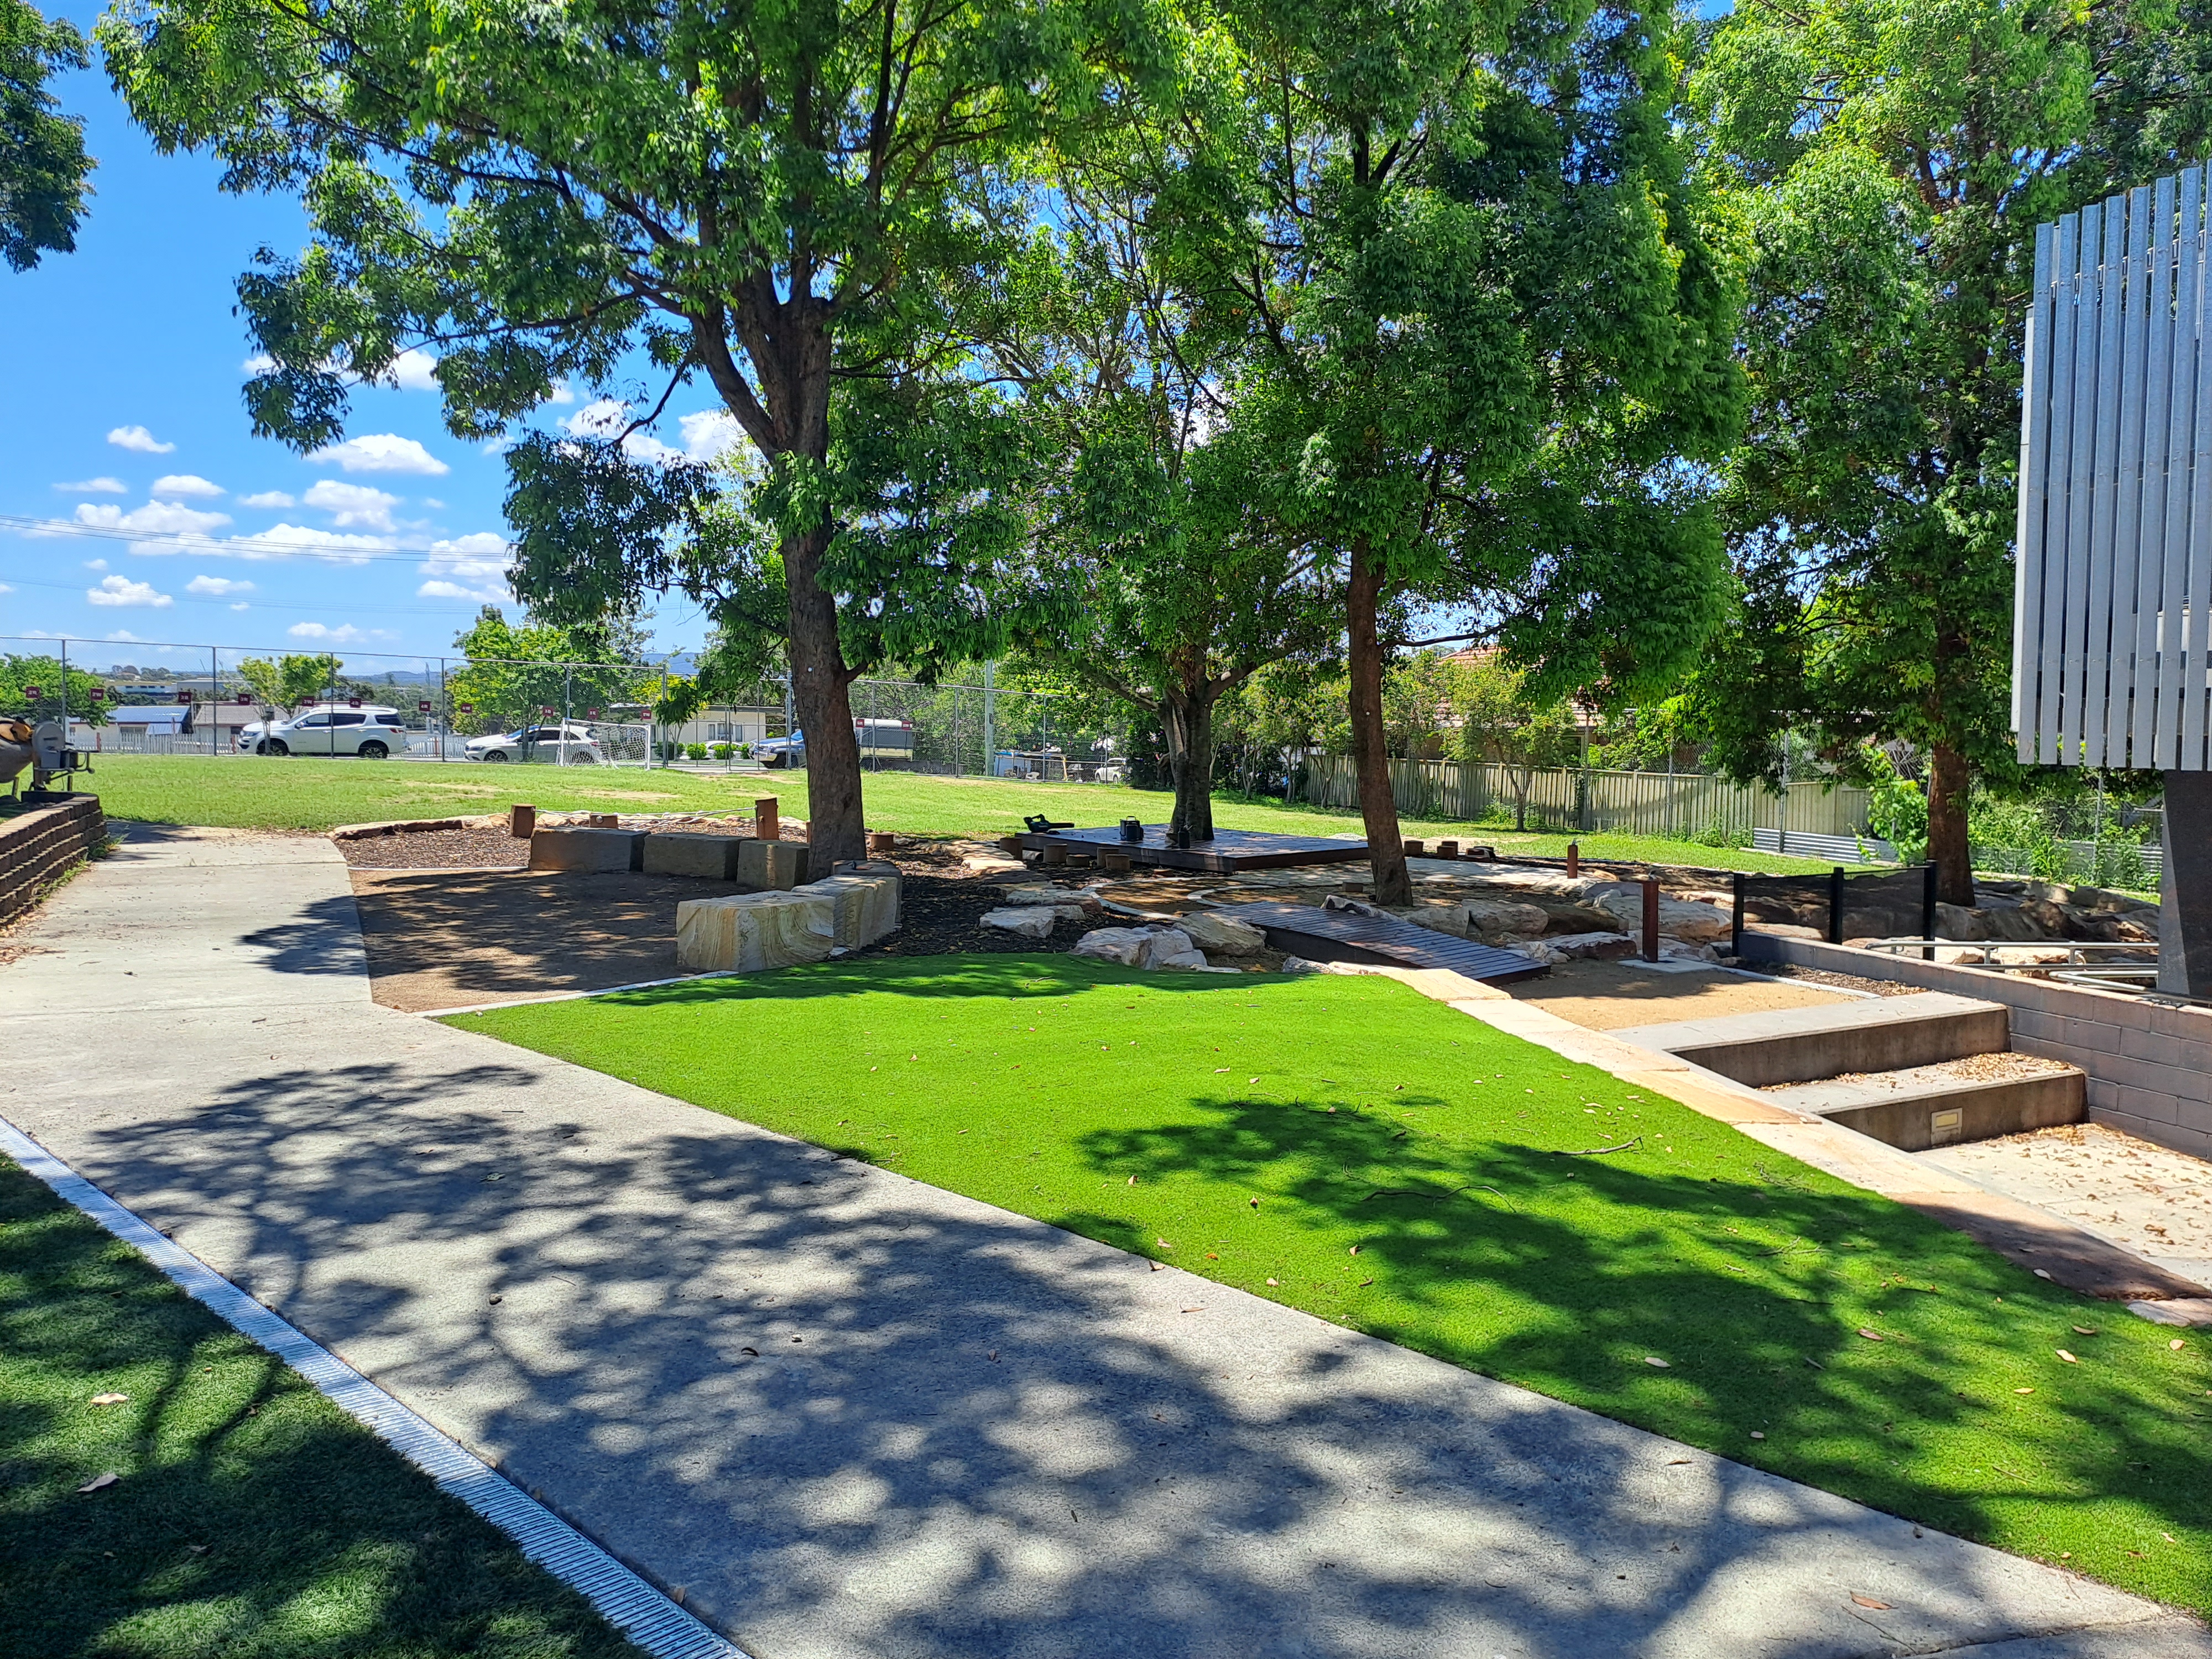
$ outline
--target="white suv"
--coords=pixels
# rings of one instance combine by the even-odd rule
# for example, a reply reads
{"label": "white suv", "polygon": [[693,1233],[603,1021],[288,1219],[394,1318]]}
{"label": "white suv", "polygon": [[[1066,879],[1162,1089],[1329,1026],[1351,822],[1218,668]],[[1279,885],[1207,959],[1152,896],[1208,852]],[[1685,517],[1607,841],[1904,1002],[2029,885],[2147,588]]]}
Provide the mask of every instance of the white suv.
{"label": "white suv", "polygon": [[322,704],[264,727],[258,721],[240,727],[236,742],[240,751],[281,756],[350,756],[379,760],[407,751],[407,733],[402,716],[396,709],[380,706],[349,707]]}
{"label": "white suv", "polygon": [[509,732],[490,734],[469,740],[464,749],[467,760],[491,763],[526,762],[566,764],[605,764],[605,757],[589,729],[582,725],[555,723],[523,728]]}

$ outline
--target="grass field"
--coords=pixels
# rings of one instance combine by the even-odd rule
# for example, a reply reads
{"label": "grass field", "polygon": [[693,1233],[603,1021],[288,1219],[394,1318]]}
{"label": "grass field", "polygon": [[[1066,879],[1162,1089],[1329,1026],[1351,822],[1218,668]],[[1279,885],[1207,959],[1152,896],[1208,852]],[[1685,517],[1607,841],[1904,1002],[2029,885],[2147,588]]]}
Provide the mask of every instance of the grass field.
{"label": "grass field", "polygon": [[[223,827],[322,831],[344,823],[486,812],[525,799],[547,811],[749,811],[755,796],[776,793],[788,817],[807,816],[805,773],[697,774],[676,771],[319,760],[106,756],[91,781],[111,817]],[[1171,804],[1166,794],[1105,785],[1048,785],[887,772],[866,776],[864,794],[872,827],[916,835],[994,837],[1016,830],[1027,813],[1102,825],[1127,815],[1164,822]],[[1815,861],[1651,838],[1503,831],[1439,821],[1407,819],[1402,828],[1408,837],[1472,837],[1510,851],[1558,857],[1571,838],[1593,859],[1662,862],[1722,869],[1810,871],[1831,867]],[[1357,815],[1308,806],[1221,799],[1215,805],[1218,827],[1316,835],[1358,832]]]}
{"label": "grass field", "polygon": [[18,1166],[0,1159],[0,1655],[31,1659],[99,1655],[143,1659],[426,1658],[468,1653],[511,1659],[642,1659],[582,1598],[525,1559],[505,1538],[368,1433],[287,1367],[179,1291],[135,1252],[70,1209]]}
{"label": "grass field", "polygon": [[2199,1342],[2051,1286],[1921,1215],[1782,1157],[1728,1127],[1375,979],[1143,975],[1060,956],[891,959],[497,1011],[452,1020],[1130,1249],[1481,1371],[1925,1522],[2211,1613],[2212,1377]]}

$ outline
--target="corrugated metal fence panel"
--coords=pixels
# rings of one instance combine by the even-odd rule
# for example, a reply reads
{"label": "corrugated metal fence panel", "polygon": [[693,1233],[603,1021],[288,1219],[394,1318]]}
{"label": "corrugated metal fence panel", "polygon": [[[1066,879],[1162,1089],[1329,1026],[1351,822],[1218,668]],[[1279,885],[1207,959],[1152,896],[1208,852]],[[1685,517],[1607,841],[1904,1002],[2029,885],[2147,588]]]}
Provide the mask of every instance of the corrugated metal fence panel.
{"label": "corrugated metal fence panel", "polygon": [[[1767,791],[1699,774],[1513,768],[1494,763],[1470,765],[1451,761],[1391,761],[1393,797],[1402,817],[1466,823],[1515,812],[1525,792],[1526,819],[1532,828],[1571,829],[1677,838],[1745,839],[1755,828],[1778,826],[1791,833],[1855,836],[1865,833],[1868,797],[1864,790],[1807,781],[1790,785],[1785,802]],[[1349,757],[1310,756],[1305,760],[1303,799],[1334,808],[1356,809],[1358,799],[1353,763]],[[1579,810],[1587,788],[1587,815]]]}
{"label": "corrugated metal fence panel", "polygon": [[2212,665],[2212,349],[2207,343],[2208,242],[2206,172],[2197,167],[2085,208],[2039,230],[2024,383],[2016,570],[2014,715],[2021,760],[2050,763],[2202,770],[2207,768],[2208,665]]}

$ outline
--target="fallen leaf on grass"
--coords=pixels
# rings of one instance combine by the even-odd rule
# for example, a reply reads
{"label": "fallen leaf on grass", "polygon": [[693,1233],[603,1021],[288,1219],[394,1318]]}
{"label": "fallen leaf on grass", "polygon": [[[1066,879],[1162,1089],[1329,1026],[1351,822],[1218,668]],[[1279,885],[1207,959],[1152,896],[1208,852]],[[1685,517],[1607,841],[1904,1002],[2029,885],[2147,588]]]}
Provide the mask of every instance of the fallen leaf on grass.
{"label": "fallen leaf on grass", "polygon": [[1279,1286],[1280,1281],[1272,1277],[1266,1279],[1266,1283],[1269,1285],[1273,1286]]}
{"label": "fallen leaf on grass", "polygon": [[1163,1238],[1157,1238],[1155,1243],[1161,1249],[1170,1249],[1174,1248],[1170,1243]]}
{"label": "fallen leaf on grass", "polygon": [[1359,1287],[1370,1287],[1375,1282],[1372,1277],[1361,1280]]}
{"label": "fallen leaf on grass", "polygon": [[1875,1341],[1881,1341],[1885,1339],[1878,1333],[1870,1328],[1860,1328],[1856,1334],[1864,1339]]}
{"label": "fallen leaf on grass", "polygon": [[1359,1252],[1361,1247],[1356,1244],[1349,1248],[1348,1255],[1357,1255]]}
{"label": "fallen leaf on grass", "polygon": [[2014,1389],[2014,1392],[2017,1395],[2031,1395],[2036,1390],[2032,1387],[2021,1387]]}
{"label": "fallen leaf on grass", "polygon": [[2065,1362],[2070,1364],[2079,1364],[2078,1358],[2063,1348],[2059,1348],[2055,1351],[2059,1358]]}
{"label": "fallen leaf on grass", "polygon": [[2033,1270],[2034,1276],[2047,1280],[2051,1280],[2053,1275],[2047,1270],[2039,1267]]}
{"label": "fallen leaf on grass", "polygon": [[1854,1593],[1850,1598],[1853,1602],[1861,1607],[1874,1610],[1893,1610],[1892,1605],[1875,1598]]}
{"label": "fallen leaf on grass", "polygon": [[2174,1339],[2170,1340],[2168,1345],[2170,1351],[2179,1352],[2185,1346],[2182,1339]]}
{"label": "fallen leaf on grass", "polygon": [[90,1403],[95,1406],[106,1406],[127,1402],[130,1398],[128,1395],[118,1392],[105,1392],[91,1397]]}
{"label": "fallen leaf on grass", "polygon": [[1749,1437],[1755,1441],[1763,1441],[1767,1437],[1763,1431],[1754,1431],[1750,1432]]}
{"label": "fallen leaf on grass", "polygon": [[79,1494],[88,1493],[102,1490],[118,1482],[120,1477],[112,1472],[100,1474],[76,1489]]}
{"label": "fallen leaf on grass", "polygon": [[2076,1334],[2087,1336],[2091,1336],[2100,1334],[2097,1328],[2075,1325],[2071,1328]]}
{"label": "fallen leaf on grass", "polygon": [[1671,1369],[1670,1362],[1656,1356],[1645,1356],[1644,1363],[1650,1366],[1660,1369]]}
{"label": "fallen leaf on grass", "polygon": [[1127,1185],[1133,1187],[1138,1184],[1138,1179],[1136,1176],[1133,1175],[1127,1178]]}

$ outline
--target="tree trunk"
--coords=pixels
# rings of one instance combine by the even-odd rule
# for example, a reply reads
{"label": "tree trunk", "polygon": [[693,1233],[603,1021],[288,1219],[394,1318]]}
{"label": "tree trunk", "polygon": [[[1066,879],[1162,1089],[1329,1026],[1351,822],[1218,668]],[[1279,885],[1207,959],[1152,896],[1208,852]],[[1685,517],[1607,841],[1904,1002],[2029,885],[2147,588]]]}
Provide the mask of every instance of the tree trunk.
{"label": "tree trunk", "polygon": [[1929,757],[1928,798],[1929,815],[1928,855],[1938,866],[1938,897],[1944,902],[1971,908],[1974,899],[1968,817],[1971,773],[1966,759],[1959,751],[1939,744],[1934,746]]}
{"label": "tree trunk", "polygon": [[1211,774],[1212,763],[1212,700],[1200,694],[1170,694],[1161,705],[1176,800],[1170,821],[1170,839],[1179,842],[1185,833],[1192,842],[1211,842],[1214,833],[1211,812]]}
{"label": "tree trunk", "polygon": [[782,546],[789,606],[789,653],[794,711],[805,738],[808,779],[809,867],[817,877],[827,875],[834,866],[866,857],[859,750],[848,693],[849,678],[839,643],[835,597],[819,583],[819,565],[832,533],[827,522],[804,535],[787,538]]}
{"label": "tree trunk", "polygon": [[1382,702],[1382,654],[1378,638],[1378,613],[1383,572],[1363,538],[1355,544],[1347,591],[1349,691],[1348,706],[1359,802],[1370,855],[1374,902],[1386,906],[1410,905],[1412,896],[1399,817],[1391,788]]}

